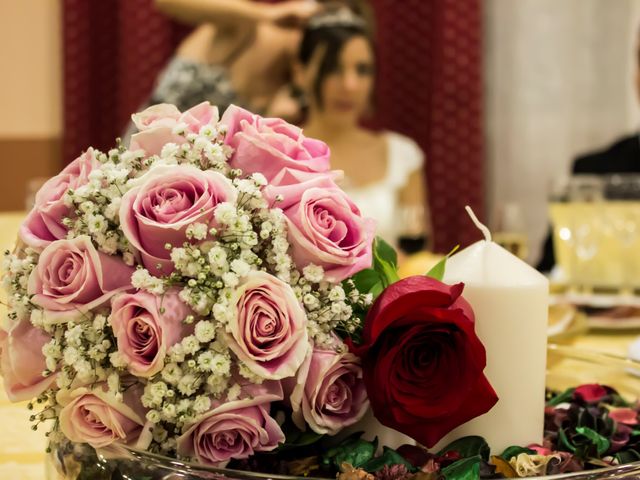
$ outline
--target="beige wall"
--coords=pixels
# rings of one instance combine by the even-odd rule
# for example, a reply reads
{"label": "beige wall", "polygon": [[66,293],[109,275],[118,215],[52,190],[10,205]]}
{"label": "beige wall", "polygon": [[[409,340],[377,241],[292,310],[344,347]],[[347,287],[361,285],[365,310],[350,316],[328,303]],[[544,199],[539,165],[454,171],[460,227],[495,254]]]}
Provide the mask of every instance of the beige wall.
{"label": "beige wall", "polygon": [[27,184],[34,179],[50,176],[60,169],[60,141],[62,129],[62,59],[60,2],[56,0],[0,0],[0,61],[3,69],[0,78],[0,165],[3,169],[0,179],[0,210],[10,210],[23,209],[28,188]]}
{"label": "beige wall", "polygon": [[61,132],[61,58],[60,9],[58,0],[1,0],[0,5],[0,57],[3,67],[3,73],[0,77],[0,137],[39,136],[46,137],[59,136]]}

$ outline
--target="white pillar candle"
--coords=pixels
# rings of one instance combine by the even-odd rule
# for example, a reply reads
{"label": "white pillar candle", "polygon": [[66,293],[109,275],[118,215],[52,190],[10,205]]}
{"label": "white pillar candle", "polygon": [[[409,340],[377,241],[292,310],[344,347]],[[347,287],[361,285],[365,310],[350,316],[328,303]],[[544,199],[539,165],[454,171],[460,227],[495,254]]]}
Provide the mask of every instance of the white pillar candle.
{"label": "white pillar candle", "polygon": [[529,265],[492,241],[488,229],[477,221],[471,209],[466,207],[475,223],[485,233],[485,238],[454,255],[447,261],[444,279],[444,283],[464,282],[463,297],[470,303],[474,311],[476,331],[486,350],[487,362],[485,373],[500,399],[489,412],[458,427],[445,437],[435,448],[441,448],[455,439],[469,435],[478,435],[484,437],[490,445],[492,453],[499,454],[508,446],[515,445],[525,446],[532,443],[541,443],[543,438],[546,355],[548,312],[548,280]]}

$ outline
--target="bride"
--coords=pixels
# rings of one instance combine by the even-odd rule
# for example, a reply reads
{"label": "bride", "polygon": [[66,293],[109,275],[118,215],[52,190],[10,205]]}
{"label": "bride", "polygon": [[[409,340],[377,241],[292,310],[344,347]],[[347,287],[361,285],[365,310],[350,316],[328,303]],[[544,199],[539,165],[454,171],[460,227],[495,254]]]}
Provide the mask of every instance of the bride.
{"label": "bride", "polygon": [[344,188],[365,215],[376,219],[378,223],[377,234],[391,243],[404,247],[402,239],[420,237],[424,240],[430,232],[425,184],[423,176],[424,156],[419,146],[409,138],[394,132],[373,132],[360,126],[360,121],[370,104],[375,78],[374,49],[364,19],[344,7],[313,16],[304,31],[294,72],[294,80],[302,92],[307,108],[304,130],[306,136],[322,139],[330,146],[332,168],[345,171]]}

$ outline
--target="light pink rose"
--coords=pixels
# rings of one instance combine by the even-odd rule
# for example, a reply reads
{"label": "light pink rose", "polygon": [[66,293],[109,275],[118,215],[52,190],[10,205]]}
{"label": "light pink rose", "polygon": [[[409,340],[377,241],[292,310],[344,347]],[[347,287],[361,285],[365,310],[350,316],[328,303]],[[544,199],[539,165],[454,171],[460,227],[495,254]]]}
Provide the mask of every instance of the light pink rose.
{"label": "light pink rose", "polygon": [[131,118],[133,122],[140,132],[151,128],[162,127],[166,127],[173,128],[176,124],[181,114],[175,105],[162,103],[150,106],[143,111],[132,115]]}
{"label": "light pink rose", "polygon": [[280,379],[293,376],[304,360],[309,348],[305,313],[290,286],[274,276],[262,271],[252,271],[245,278],[244,282],[235,289],[233,302],[236,306],[236,314],[234,319],[228,323],[226,337],[229,347],[244,364],[254,373],[263,378],[272,379]]}
{"label": "light pink rose", "polygon": [[242,169],[245,174],[260,172],[269,180],[276,176],[278,172],[284,168],[309,172],[324,172],[329,170],[329,147],[322,141],[305,137],[301,129],[280,119],[270,118],[264,118],[253,114],[239,107],[232,105],[225,112],[220,123],[228,127],[224,142],[235,149],[230,161],[231,167]]}
{"label": "light pink rose", "polygon": [[[322,173],[310,172],[305,172],[288,168],[284,168],[277,174],[263,190],[263,197],[267,200],[268,204],[273,205],[284,210],[300,202],[302,196],[306,190],[313,187],[320,188],[339,188],[336,182],[340,181],[344,175],[342,171],[335,170]],[[281,195],[281,199],[275,199]]]}
{"label": "light pink rose", "polygon": [[211,106],[207,100],[187,110],[180,115],[179,122],[187,124],[187,130],[192,133],[197,133],[205,126],[214,126],[218,124],[219,118],[219,112],[217,106]]}
{"label": "light pink rose", "polygon": [[62,408],[59,414],[60,427],[63,434],[71,441],[81,443],[87,443],[95,448],[103,448],[114,444],[127,445],[139,448],[147,448],[149,441],[148,435],[143,435],[143,428],[150,428],[145,426],[145,411],[140,402],[142,387],[137,385],[127,388],[124,394],[123,401],[119,401],[108,390],[105,384],[99,384],[92,388],[84,387],[77,388],[72,391],[60,391],[56,397]]}
{"label": "light pink rose", "polygon": [[198,133],[203,126],[209,125],[213,126],[217,124],[219,117],[217,107],[212,106],[206,101],[195,106],[181,114],[175,106],[166,104],[154,105],[139,113],[132,116],[134,122],[140,131],[132,136],[130,144],[130,150],[143,149],[148,156],[160,154],[165,144],[170,143],[181,144],[186,141],[185,137],[173,133],[174,127],[183,122],[187,127],[186,132],[191,133]]}
{"label": "light pink rose", "polygon": [[173,143],[179,145],[185,142],[185,138],[173,133],[173,128],[162,125],[155,127],[146,129],[131,136],[129,148],[132,151],[143,150],[146,156],[160,155],[164,146],[169,143]]}
{"label": "light pink rose", "polygon": [[64,197],[69,190],[75,190],[88,183],[91,171],[99,167],[100,163],[95,157],[95,152],[91,148],[72,162],[57,175],[48,180],[37,193],[35,199],[35,205],[22,224],[19,231],[19,236],[25,244],[39,251],[55,240],[66,238],[68,229],[61,221],[66,217],[75,217],[73,208],[65,204]]}
{"label": "light pink rose", "polygon": [[266,381],[261,385],[248,385],[244,387],[238,400],[221,402],[214,401],[211,410],[198,419],[177,439],[177,448],[180,455],[195,457],[201,464],[223,467],[231,459],[245,459],[257,452],[270,451],[276,448],[285,438],[278,424],[269,414],[271,402],[283,400],[282,389],[279,382]]}
{"label": "light pink rose", "polygon": [[33,295],[31,302],[44,309],[51,322],[57,316],[59,321],[69,320],[73,315],[81,315],[108,302],[113,295],[131,288],[131,278],[134,268],[126,265],[121,258],[98,252],[87,235],[83,235],[70,240],[57,240],[44,249],[40,256],[37,266],[30,275],[28,285],[28,293]]}
{"label": "light pink rose", "polygon": [[350,353],[338,353],[334,351],[315,348],[299,370],[295,387],[291,393],[290,401],[293,412],[292,417],[294,422],[301,430],[305,430],[307,423],[315,433],[335,435],[345,427],[352,425],[361,419],[367,411],[369,404],[360,361],[356,356]]}
{"label": "light pink rose", "polygon": [[214,225],[214,212],[218,204],[224,202],[235,202],[236,192],[230,180],[220,173],[212,171],[203,171],[193,166],[182,165],[178,166],[157,166],[139,179],[138,184],[123,196],[120,211],[120,219],[123,232],[132,245],[140,252],[144,266],[154,275],[168,275],[175,269],[170,259],[170,252],[164,247],[167,243],[180,248],[187,239],[186,232],[188,226],[196,222]]}
{"label": "light pink rose", "polygon": [[139,377],[150,377],[162,370],[166,353],[171,346],[182,340],[185,328],[183,321],[192,311],[180,300],[177,289],[173,289],[160,296],[143,291],[131,294],[122,294],[115,297],[112,302],[112,311],[109,321],[113,329],[117,342],[118,351],[127,362],[129,373]]}
{"label": "light pink rose", "polygon": [[8,331],[0,330],[0,370],[2,375],[5,390],[10,401],[15,402],[32,399],[38,396],[52,385],[55,379],[55,374],[43,377],[43,372],[46,368],[45,359],[41,349],[52,338],[41,329],[34,327],[28,319],[23,319],[12,323]]}
{"label": "light pink rose", "polygon": [[277,194],[283,195],[284,199],[278,206],[282,208],[288,223],[292,257],[299,270],[312,263],[323,267],[326,279],[331,282],[339,282],[372,265],[372,244],[375,232],[375,220],[362,216],[359,209],[348,196],[334,182],[337,172],[324,175],[311,175],[284,171],[275,178],[274,184],[265,187],[265,196],[271,200]]}

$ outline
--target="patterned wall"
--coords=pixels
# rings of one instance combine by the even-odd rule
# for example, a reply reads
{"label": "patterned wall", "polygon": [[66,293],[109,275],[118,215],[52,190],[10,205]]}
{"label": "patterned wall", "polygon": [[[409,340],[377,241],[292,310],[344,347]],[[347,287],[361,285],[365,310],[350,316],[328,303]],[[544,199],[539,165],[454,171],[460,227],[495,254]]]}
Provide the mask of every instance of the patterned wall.
{"label": "patterned wall", "polygon": [[464,206],[469,204],[480,218],[484,218],[484,173],[483,162],[481,24],[482,15],[480,0],[374,0],[377,21],[376,32],[379,63],[377,106],[377,122],[412,137],[421,145],[427,156],[426,172],[436,251],[448,251],[457,244],[465,245],[479,239],[480,235],[464,211]]}
{"label": "patterned wall", "polygon": [[[465,245],[479,238],[479,234],[464,212],[464,205],[470,204],[480,217],[484,216],[484,180],[483,159],[481,45],[482,32],[480,0],[373,0],[377,22],[376,30],[379,68],[375,125],[395,130],[414,138],[427,154],[426,175],[437,251],[448,251],[458,243]],[[63,0],[65,121],[64,159],[71,160],[88,144],[107,149],[126,123],[129,116],[144,100],[151,89],[153,80],[185,32],[153,9],[153,0]]]}
{"label": "patterned wall", "polygon": [[70,161],[89,145],[105,150],[113,145],[114,138],[121,134],[130,116],[146,99],[151,89],[155,78],[181,39],[188,30],[172,22],[155,9],[152,0],[63,0],[64,82],[64,159]]}

